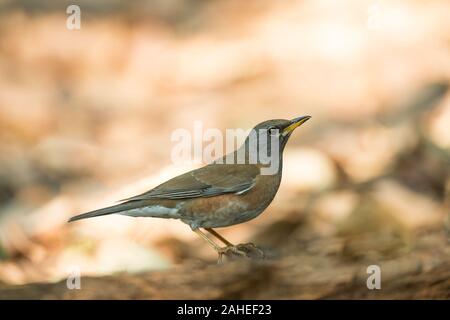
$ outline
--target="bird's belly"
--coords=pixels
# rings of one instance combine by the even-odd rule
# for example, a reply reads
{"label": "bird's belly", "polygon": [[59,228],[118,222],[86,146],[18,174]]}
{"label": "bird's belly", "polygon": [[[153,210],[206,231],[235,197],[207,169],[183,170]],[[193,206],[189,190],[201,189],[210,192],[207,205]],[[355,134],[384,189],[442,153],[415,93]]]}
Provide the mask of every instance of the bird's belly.
{"label": "bird's belly", "polygon": [[224,195],[208,198],[196,199],[185,205],[183,211],[181,220],[189,225],[194,229],[201,227],[204,228],[214,228],[230,226],[248,221],[256,217],[263,212],[265,208],[269,205],[274,196],[265,197],[262,199],[254,198],[251,194],[247,195],[239,195],[231,194],[229,195]]}
{"label": "bird's belly", "polygon": [[138,208],[125,211],[124,211],[120,214],[135,217],[152,217],[175,218],[179,218],[178,212],[178,208],[175,208],[165,207],[161,205],[148,205],[150,206],[146,206]]}
{"label": "bird's belly", "polygon": [[263,210],[233,210],[232,208],[224,209],[223,208],[219,210],[210,214],[204,215],[201,216],[192,221],[192,220],[188,223],[195,229],[196,227],[211,228],[216,228],[229,226],[245,222],[250,220],[258,216]]}

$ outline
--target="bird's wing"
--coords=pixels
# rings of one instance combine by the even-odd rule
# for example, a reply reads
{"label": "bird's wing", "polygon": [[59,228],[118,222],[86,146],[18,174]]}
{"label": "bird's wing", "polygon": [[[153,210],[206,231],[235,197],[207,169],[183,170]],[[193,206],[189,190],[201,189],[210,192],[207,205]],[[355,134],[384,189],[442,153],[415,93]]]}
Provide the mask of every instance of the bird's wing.
{"label": "bird's wing", "polygon": [[172,179],[145,193],[123,200],[124,201],[131,201],[153,199],[177,199],[203,197],[210,197],[230,193],[242,194],[248,191],[254,186],[256,177],[260,174],[260,169],[255,165],[246,165],[212,164],[183,174]]}

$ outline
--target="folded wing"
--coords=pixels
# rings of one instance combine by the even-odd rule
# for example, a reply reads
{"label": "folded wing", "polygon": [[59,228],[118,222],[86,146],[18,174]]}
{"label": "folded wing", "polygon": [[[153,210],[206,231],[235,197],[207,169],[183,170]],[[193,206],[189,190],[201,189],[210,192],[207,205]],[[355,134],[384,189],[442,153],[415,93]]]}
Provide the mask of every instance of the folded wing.
{"label": "folded wing", "polygon": [[226,164],[222,165],[214,164],[197,169],[176,177],[162,184],[151,190],[139,195],[123,200],[124,201],[133,201],[155,199],[183,199],[201,197],[210,197],[230,193],[242,194],[250,190],[255,185],[255,180],[259,173],[259,168],[255,165],[232,165]]}

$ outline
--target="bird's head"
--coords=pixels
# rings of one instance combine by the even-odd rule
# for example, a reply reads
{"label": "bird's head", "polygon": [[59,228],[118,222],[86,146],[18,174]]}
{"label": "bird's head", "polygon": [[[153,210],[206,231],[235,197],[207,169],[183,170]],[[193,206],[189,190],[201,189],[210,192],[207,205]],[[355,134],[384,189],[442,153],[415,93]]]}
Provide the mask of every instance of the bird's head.
{"label": "bird's head", "polygon": [[[310,116],[301,116],[291,120],[279,119],[268,120],[260,123],[254,127],[252,131],[257,134],[260,138],[258,142],[259,146],[263,145],[270,146],[271,141],[278,141],[279,145],[279,150],[282,151],[294,130],[301,125],[311,118]],[[248,142],[252,137],[251,133],[247,138],[246,142]]]}
{"label": "bird's head", "polygon": [[237,160],[237,163],[243,163],[258,164],[264,167],[270,167],[270,174],[276,173],[281,163],[281,158],[284,148],[292,133],[295,129],[311,118],[310,116],[304,116],[289,120],[277,119],[265,121],[259,124],[252,129],[246,139],[244,144],[234,153],[224,157],[228,157],[231,156],[233,160],[237,159],[241,159],[242,161]]}

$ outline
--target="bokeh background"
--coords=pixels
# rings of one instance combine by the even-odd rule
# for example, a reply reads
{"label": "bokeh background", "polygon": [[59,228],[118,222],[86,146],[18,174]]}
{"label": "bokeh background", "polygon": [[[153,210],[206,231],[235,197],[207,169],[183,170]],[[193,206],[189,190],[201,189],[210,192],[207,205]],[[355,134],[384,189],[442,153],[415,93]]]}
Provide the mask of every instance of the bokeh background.
{"label": "bokeh background", "polygon": [[[61,280],[77,269],[87,276],[170,268],[194,261],[215,262],[216,254],[180,221],[109,216],[67,224],[68,217],[114,203],[119,200],[147,190],[167,179],[198,165],[189,163],[175,165],[171,161],[171,132],[182,127],[192,131],[194,121],[202,121],[205,128],[249,128],[269,118],[291,118],[309,113],[313,119],[296,131],[285,150],[284,177],[279,194],[261,217],[242,225],[222,229],[222,234],[233,242],[253,241],[274,258],[303,250],[308,243],[334,238],[336,259],[352,263],[413,253],[416,236],[430,233],[430,243],[435,251],[449,250],[447,234],[450,185],[450,94],[446,91],[450,75],[450,5],[449,1],[317,1],[160,0],[127,2],[111,1],[0,1],[0,282],[11,284]],[[74,3],[81,7],[81,30],[66,29],[66,7]],[[325,254],[319,244],[313,251],[315,255]]]}

